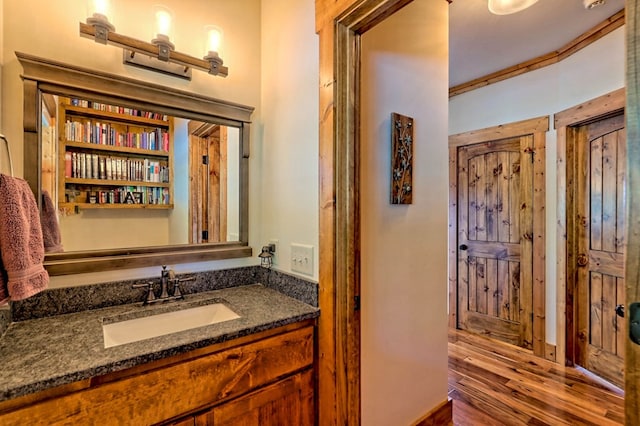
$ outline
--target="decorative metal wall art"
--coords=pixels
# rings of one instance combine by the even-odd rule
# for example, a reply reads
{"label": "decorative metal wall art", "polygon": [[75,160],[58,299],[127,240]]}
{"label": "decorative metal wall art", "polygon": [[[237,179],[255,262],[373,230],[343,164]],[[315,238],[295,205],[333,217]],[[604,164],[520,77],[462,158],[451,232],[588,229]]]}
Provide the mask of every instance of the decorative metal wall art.
{"label": "decorative metal wall art", "polygon": [[391,161],[391,204],[412,204],[412,199],[413,187],[412,183],[413,165],[413,118],[396,113],[391,113],[392,142]]}

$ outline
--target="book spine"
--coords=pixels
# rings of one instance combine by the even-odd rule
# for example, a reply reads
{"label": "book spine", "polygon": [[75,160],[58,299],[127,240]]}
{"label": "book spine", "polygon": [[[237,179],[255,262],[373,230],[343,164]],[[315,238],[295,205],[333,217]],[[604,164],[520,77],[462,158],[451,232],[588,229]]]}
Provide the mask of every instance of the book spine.
{"label": "book spine", "polygon": [[99,170],[98,155],[96,154],[92,154],[92,178],[95,179],[100,179]]}
{"label": "book spine", "polygon": [[77,153],[76,152],[72,152],[72,177],[78,177],[78,171],[79,169],[78,164],[78,160]]}
{"label": "book spine", "polygon": [[70,152],[65,152],[65,177],[68,178],[72,177],[72,153]]}

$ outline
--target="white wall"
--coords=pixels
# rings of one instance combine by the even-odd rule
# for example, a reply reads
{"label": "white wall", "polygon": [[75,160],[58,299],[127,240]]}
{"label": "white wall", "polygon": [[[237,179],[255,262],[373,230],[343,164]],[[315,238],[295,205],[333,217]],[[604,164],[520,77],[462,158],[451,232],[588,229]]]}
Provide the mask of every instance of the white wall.
{"label": "white wall", "polygon": [[[620,88],[625,85],[625,45],[624,26],[559,63],[514,78],[453,97],[449,102],[449,134],[455,134],[531,118],[548,115],[553,124],[553,114]],[[546,341],[556,344],[556,201],[557,191],[565,188],[556,188],[556,170],[557,150],[555,129],[551,128],[546,137],[546,282],[547,287],[546,300]]]}
{"label": "white wall", "polygon": [[188,124],[190,120],[174,117],[173,156],[173,200],[174,208],[170,211],[168,232],[169,236],[169,244],[183,244],[189,242],[189,228],[188,224],[190,220],[189,215],[189,182],[190,178],[189,169],[189,135]]}
{"label": "white wall", "polygon": [[262,228],[260,243],[264,245],[274,239],[278,240],[275,269],[291,272],[291,243],[297,243],[314,246],[314,268],[312,278],[318,280],[318,155],[319,55],[318,38],[315,32],[315,17],[314,0],[265,0],[262,5],[262,108],[263,113],[262,144],[259,151],[253,153],[259,156],[262,165],[260,187],[262,208],[259,212]]}
{"label": "white wall", "polygon": [[[447,150],[448,48],[448,10],[446,2],[416,0],[362,36],[361,142],[361,272],[362,328],[361,333],[362,425],[405,425],[413,422],[447,399],[447,208],[448,192]],[[414,192],[412,205],[390,205],[389,200],[390,176],[390,115],[394,111],[414,118]]]}
{"label": "white wall", "polygon": [[227,153],[227,172],[229,177],[236,176],[235,180],[231,178],[227,180],[227,241],[239,241],[239,221],[240,215],[239,202],[239,193],[240,189],[239,185],[240,143],[240,133],[239,128],[227,127],[227,142],[228,146]]}
{"label": "white wall", "polygon": [[[2,72],[4,61],[4,0],[0,0],[0,82],[2,81]],[[2,118],[3,106],[1,101],[2,97],[2,85],[0,84],[0,133],[3,133],[2,126],[2,122],[3,124]]]}
{"label": "white wall", "polygon": [[[195,70],[191,82],[123,65],[121,49],[111,46],[103,46],[78,35],[78,22],[86,20],[85,2],[76,0],[23,0],[4,2],[2,53],[2,130],[11,141],[16,175],[22,176],[22,82],[20,78],[21,68],[13,51],[22,52],[155,83],[255,107],[251,136],[253,149],[261,144],[259,129],[262,124],[260,108],[261,33],[260,0],[212,0],[205,2],[198,0],[165,0],[165,4],[173,10],[175,21],[174,41],[177,50],[197,56],[203,55],[204,25],[214,23],[224,29],[224,62],[230,69],[228,78],[220,78]],[[113,0],[113,22],[118,32],[144,40],[151,39],[151,8],[156,0]],[[107,273],[87,274],[52,278],[51,287],[82,284],[109,280],[157,275],[158,267],[137,270],[111,271]],[[260,246],[260,158],[256,156],[249,159],[252,178],[250,185],[250,245],[255,248]],[[178,265],[175,270],[182,272],[212,269],[258,263],[256,257],[235,260]],[[317,185],[308,189],[317,192]]]}

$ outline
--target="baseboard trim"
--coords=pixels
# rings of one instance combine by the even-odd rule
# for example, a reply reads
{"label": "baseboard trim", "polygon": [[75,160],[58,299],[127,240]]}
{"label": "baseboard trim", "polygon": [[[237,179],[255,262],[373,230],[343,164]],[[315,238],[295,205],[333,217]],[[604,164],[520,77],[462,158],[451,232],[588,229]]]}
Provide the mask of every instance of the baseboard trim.
{"label": "baseboard trim", "polygon": [[413,426],[453,426],[453,413],[452,400],[449,398],[440,404],[418,420],[411,425]]}
{"label": "baseboard trim", "polygon": [[545,347],[545,358],[550,361],[555,362],[557,362],[556,355],[556,345],[551,344],[546,342]]}

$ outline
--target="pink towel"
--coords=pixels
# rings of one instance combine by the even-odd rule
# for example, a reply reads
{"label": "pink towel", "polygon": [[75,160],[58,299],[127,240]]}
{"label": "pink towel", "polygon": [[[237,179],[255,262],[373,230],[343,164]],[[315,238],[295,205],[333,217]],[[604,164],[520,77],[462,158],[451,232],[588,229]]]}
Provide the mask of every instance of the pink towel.
{"label": "pink towel", "polygon": [[58,222],[56,215],[56,211],[50,196],[46,190],[42,190],[42,199],[41,222],[44,247],[45,253],[54,253],[63,251],[63,247],[61,243],[61,237]]}
{"label": "pink towel", "polygon": [[29,297],[45,289],[49,281],[49,277],[43,266],[44,254],[44,248],[38,210],[34,195],[26,181],[0,174],[0,304],[4,304],[11,300],[21,300]]}

